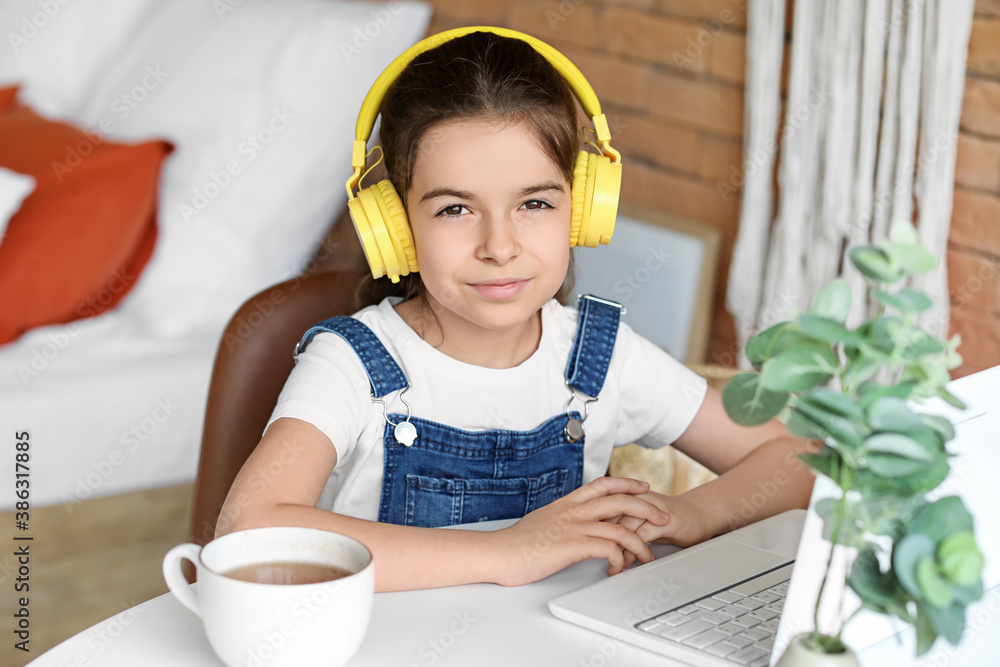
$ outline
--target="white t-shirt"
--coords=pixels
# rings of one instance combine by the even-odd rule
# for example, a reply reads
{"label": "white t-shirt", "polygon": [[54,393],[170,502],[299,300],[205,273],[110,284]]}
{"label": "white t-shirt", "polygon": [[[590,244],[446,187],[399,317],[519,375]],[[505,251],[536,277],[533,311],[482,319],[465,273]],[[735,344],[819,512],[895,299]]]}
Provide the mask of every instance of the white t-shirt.
{"label": "white t-shirt", "polygon": [[[577,325],[578,311],[552,300],[542,307],[542,336],[537,350],[519,366],[498,370],[468,364],[445,355],[418,336],[392,308],[401,299],[390,297],[353,315],[373,331],[405,374],[410,386],[404,397],[415,416],[471,431],[494,429],[530,430],[564,411],[571,394],[563,379]],[[369,381],[361,362],[349,344],[338,335],[326,332],[318,334],[301,354],[285,385],[268,424],[281,417],[295,417],[316,426],[333,442],[339,458],[316,507],[369,520],[377,519],[383,468],[383,436],[386,423],[382,405],[371,399]],[[649,448],[669,445],[685,431],[702,403],[707,381],[621,322],[604,385],[596,402],[591,402],[585,423],[584,484],[606,474],[613,447],[635,442]],[[384,397],[387,413],[407,414],[398,390]],[[575,398],[569,408],[583,413],[583,399]]]}

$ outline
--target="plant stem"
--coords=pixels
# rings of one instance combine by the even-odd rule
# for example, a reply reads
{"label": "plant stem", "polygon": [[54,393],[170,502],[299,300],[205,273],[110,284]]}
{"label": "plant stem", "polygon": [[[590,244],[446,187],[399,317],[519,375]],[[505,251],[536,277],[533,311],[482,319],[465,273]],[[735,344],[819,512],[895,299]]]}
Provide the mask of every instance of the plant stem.
{"label": "plant stem", "polygon": [[[832,564],[836,546],[840,543],[841,530],[845,525],[847,518],[846,512],[847,504],[847,490],[850,485],[850,479],[849,469],[841,467],[842,462],[838,454],[833,460],[831,467],[831,478],[837,484],[841,491],[839,507],[839,519],[834,522],[831,534],[831,546],[823,578],[818,592],[814,614],[814,641],[819,643],[819,613],[825,587],[831,572]],[[842,623],[833,636],[839,638],[843,628]]]}

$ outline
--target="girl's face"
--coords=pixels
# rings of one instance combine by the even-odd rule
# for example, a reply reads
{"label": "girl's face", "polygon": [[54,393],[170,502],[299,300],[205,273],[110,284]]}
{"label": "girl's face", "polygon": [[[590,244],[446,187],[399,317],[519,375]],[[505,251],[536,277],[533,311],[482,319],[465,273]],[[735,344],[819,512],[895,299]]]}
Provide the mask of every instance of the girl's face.
{"label": "girl's face", "polygon": [[407,197],[408,218],[412,229],[421,279],[428,299],[447,335],[474,336],[484,330],[524,333],[541,308],[560,288],[568,271],[571,206],[571,190],[562,173],[540,147],[535,135],[523,124],[498,124],[483,120],[454,121],[433,127],[421,140]]}

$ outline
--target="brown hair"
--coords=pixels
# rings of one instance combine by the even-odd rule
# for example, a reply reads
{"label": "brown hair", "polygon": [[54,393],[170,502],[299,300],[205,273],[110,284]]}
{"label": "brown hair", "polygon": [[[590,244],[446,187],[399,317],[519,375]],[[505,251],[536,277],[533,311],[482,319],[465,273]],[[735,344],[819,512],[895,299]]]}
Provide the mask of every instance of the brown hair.
{"label": "brown hair", "polygon": [[[562,172],[567,182],[571,184],[581,138],[572,91],[557,70],[527,42],[487,32],[475,32],[448,41],[417,56],[403,71],[387,92],[380,109],[380,137],[389,179],[405,204],[422,139],[433,140],[434,128],[445,122],[469,119],[485,119],[502,123],[522,123],[535,133],[544,152]],[[360,308],[380,302],[385,296],[401,296],[407,300],[423,293],[419,274],[404,276],[395,284],[386,279],[373,280],[366,266],[356,291],[354,306]],[[572,287],[574,267],[572,256],[567,278],[556,297],[563,303]]]}

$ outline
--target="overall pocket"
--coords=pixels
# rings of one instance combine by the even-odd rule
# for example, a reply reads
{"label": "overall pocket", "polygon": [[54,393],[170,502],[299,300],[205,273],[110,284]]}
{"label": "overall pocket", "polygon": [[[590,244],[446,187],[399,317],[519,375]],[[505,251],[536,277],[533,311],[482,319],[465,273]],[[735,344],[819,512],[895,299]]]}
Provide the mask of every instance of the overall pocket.
{"label": "overall pocket", "polygon": [[430,477],[416,474],[406,474],[404,525],[430,527],[520,517],[561,497],[573,489],[565,488],[570,477],[568,469],[554,469],[537,476],[496,479],[458,479]]}

